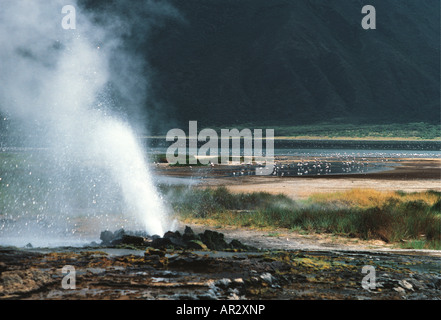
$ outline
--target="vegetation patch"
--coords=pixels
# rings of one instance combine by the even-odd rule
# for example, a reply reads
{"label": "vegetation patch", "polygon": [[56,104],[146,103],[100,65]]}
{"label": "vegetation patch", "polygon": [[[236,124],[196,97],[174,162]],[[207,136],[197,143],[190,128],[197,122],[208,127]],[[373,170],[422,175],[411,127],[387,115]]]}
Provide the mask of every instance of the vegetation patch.
{"label": "vegetation patch", "polygon": [[367,189],[356,189],[344,192],[313,195],[305,201],[295,201],[284,195],[274,195],[262,192],[233,194],[223,187],[209,188],[168,187],[164,192],[180,218],[185,221],[195,221],[200,220],[204,223],[274,230],[278,228],[285,228],[302,232],[328,233],[343,236],[360,238],[364,240],[381,240],[401,246],[418,249],[441,249],[441,192],[431,191],[410,193],[400,192],[384,192]]}

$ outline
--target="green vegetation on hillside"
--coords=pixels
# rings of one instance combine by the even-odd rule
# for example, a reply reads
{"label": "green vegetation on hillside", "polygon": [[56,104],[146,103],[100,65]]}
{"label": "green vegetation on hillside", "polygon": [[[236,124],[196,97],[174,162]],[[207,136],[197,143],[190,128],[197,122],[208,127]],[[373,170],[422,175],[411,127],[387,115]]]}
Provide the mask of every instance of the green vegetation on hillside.
{"label": "green vegetation on hillside", "polygon": [[[225,126],[222,128],[236,128],[241,129],[245,128],[256,129],[274,129],[275,137],[294,138],[311,138],[322,139],[326,138],[331,139],[367,139],[392,140],[396,139],[411,140],[441,140],[441,124],[431,124],[422,122],[402,124],[335,124],[323,123],[308,125],[296,125],[290,126],[286,125],[264,126],[254,123],[250,123],[238,125]],[[220,126],[218,131],[220,132]]]}

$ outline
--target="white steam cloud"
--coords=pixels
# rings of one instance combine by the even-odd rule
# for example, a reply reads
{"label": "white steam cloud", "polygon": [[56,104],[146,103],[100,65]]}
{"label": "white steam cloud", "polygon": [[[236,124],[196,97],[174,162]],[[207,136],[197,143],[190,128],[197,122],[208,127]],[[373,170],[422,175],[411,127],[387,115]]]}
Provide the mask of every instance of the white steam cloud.
{"label": "white steam cloud", "polygon": [[[127,218],[133,220],[150,234],[163,234],[169,226],[167,212],[155,188],[153,179],[147,167],[143,151],[138,142],[132,126],[117,113],[111,88],[118,89],[119,102],[130,104],[127,108],[133,110],[146,101],[145,90],[147,80],[142,73],[145,63],[122,48],[121,35],[128,32],[129,21],[119,18],[107,17],[97,26],[91,13],[83,12],[76,1],[46,0],[0,0],[0,112],[16,124],[8,134],[14,134],[14,129],[34,138],[33,142],[47,146],[44,166],[50,169],[45,171],[46,180],[58,186],[47,193],[46,200],[38,206],[39,215],[47,215],[50,210],[69,215],[74,209],[70,197],[74,198],[80,193],[87,193],[86,197],[93,197],[96,210],[111,210],[119,206]],[[68,4],[76,8],[76,30],[66,30],[62,28],[62,7]],[[25,216],[28,212],[8,204],[9,214]],[[122,204],[117,203],[120,195]],[[40,176],[38,182],[45,177]]]}

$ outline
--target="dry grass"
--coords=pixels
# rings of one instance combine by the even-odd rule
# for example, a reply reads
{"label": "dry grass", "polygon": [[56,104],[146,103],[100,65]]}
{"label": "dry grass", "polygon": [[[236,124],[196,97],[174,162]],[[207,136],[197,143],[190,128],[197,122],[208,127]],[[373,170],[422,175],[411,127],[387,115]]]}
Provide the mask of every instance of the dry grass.
{"label": "dry grass", "polygon": [[382,207],[388,203],[395,201],[401,203],[412,201],[421,201],[432,207],[440,198],[439,193],[431,191],[410,193],[390,191],[380,191],[372,189],[353,189],[344,192],[326,193],[320,193],[314,194],[308,199],[312,203],[327,205],[331,204],[340,205],[351,207],[367,208],[372,207]]}

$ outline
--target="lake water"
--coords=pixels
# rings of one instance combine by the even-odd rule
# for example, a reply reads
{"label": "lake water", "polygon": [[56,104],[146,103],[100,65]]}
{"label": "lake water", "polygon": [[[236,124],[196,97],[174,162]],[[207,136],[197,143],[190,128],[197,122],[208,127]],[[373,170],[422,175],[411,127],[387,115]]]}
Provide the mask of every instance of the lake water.
{"label": "lake water", "polygon": [[[337,158],[346,157],[375,158],[441,158],[441,141],[375,141],[353,140],[285,140],[275,139],[274,144],[274,156],[312,157]],[[171,143],[159,138],[145,138],[142,141],[149,153],[156,154],[165,154]],[[195,154],[198,150],[187,150],[191,154]],[[198,148],[204,144],[199,142]],[[265,152],[265,143],[263,143],[263,149]],[[241,154],[243,155],[243,148],[241,148]]]}

